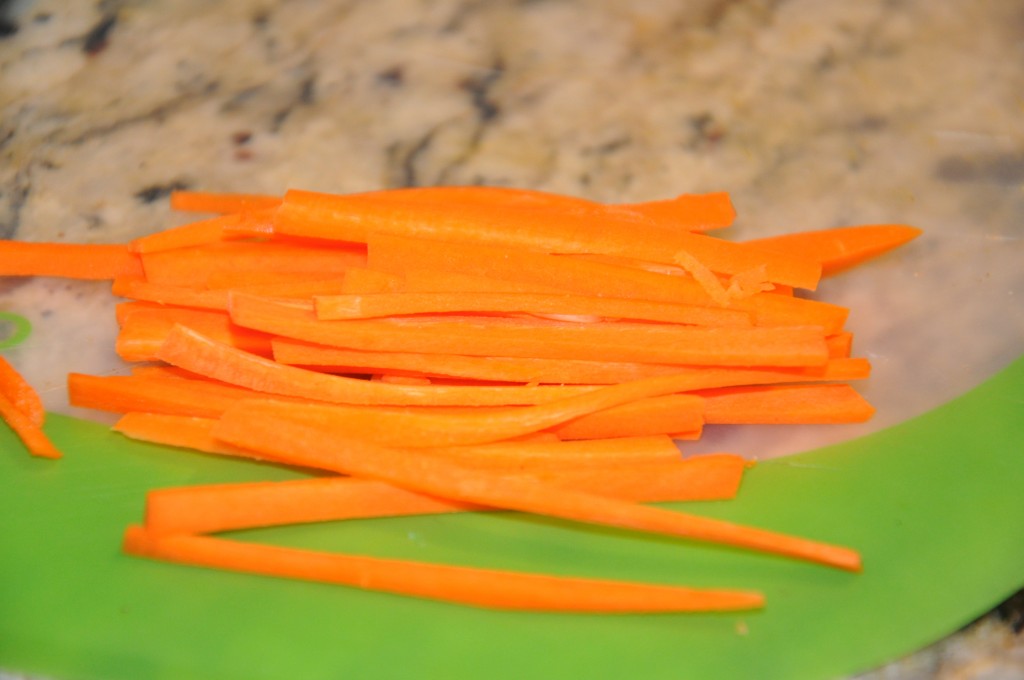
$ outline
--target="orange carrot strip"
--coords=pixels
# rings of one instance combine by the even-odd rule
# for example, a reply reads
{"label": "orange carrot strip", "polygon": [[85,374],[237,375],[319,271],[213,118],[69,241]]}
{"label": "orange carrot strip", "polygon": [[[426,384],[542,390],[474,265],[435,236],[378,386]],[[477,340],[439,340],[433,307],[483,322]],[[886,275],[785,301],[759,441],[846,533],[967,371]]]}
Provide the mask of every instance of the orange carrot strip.
{"label": "orange carrot strip", "polygon": [[837,358],[849,358],[852,351],[853,334],[850,332],[841,332],[836,334],[828,335],[825,338],[830,357]]}
{"label": "orange carrot strip", "polygon": [[490,206],[466,203],[438,205],[375,200],[363,197],[333,196],[292,190],[288,192],[275,217],[274,232],[311,237],[365,243],[370,232],[390,233],[463,242],[485,242],[505,247],[528,248],[553,253],[604,253],[673,264],[677,253],[687,252],[713,271],[725,274],[736,274],[764,265],[767,280],[803,288],[815,289],[820,275],[820,265],[741,244],[683,231],[668,231],[642,215],[625,211],[604,211],[596,221],[593,210],[561,210],[554,213],[538,209],[507,206],[499,211]]}
{"label": "orange carrot strip", "polygon": [[45,242],[41,243],[1,240],[0,245],[0,276],[44,276],[91,280],[111,280],[120,276],[140,274],[142,270],[137,256],[129,251],[128,246],[120,244],[76,244]]}
{"label": "orange carrot strip", "polygon": [[[588,295],[650,300],[680,304],[718,306],[706,289],[689,276],[664,274],[585,258],[561,256],[485,244],[445,242],[387,234],[371,234],[368,238],[368,266],[376,270],[407,277],[403,292],[414,292],[411,272],[429,268],[514,282],[540,288],[534,292],[549,292],[553,289]],[[749,298],[729,300],[729,308],[750,312],[756,325],[821,325],[828,332],[838,332],[845,322],[849,310],[829,303],[778,295],[760,294]],[[507,292],[508,287],[498,286],[496,292]]]}
{"label": "orange carrot strip", "polygon": [[11,429],[23,443],[31,454],[35,456],[55,459],[63,457],[61,453],[45,434],[41,427],[37,425],[13,402],[5,394],[0,394],[0,417]]}
{"label": "orange carrot strip", "polygon": [[383,351],[410,351],[481,356],[509,356],[606,361],[665,363],[689,365],[796,366],[823,365],[828,358],[820,327],[687,327],[656,324],[614,323],[571,324],[542,320],[490,320],[483,318],[460,322],[456,319],[396,319],[321,321],[312,312],[250,296],[234,295],[230,311],[233,321],[239,325],[278,335],[332,346]]}
{"label": "orange carrot strip", "polygon": [[614,207],[640,214],[661,226],[688,231],[706,231],[730,226],[736,217],[736,213],[728,194],[723,191],[704,194],[684,194],[671,199],[628,204],[618,204]]}
{"label": "orange carrot strip", "polygon": [[548,386],[540,387],[518,386],[481,387],[471,386],[417,386],[389,384],[320,373],[277,363],[214,341],[183,326],[178,326],[171,330],[157,354],[159,359],[197,374],[270,394],[291,396],[345,404],[403,405],[421,404],[439,405],[472,405],[476,406],[543,403],[588,392],[595,388],[579,386]]}
{"label": "orange carrot strip", "polygon": [[42,428],[45,418],[45,409],[39,394],[25,379],[4,357],[0,356],[0,393],[9,400],[14,407],[24,415],[28,423],[37,428]]}
{"label": "orange carrot strip", "polygon": [[405,277],[365,268],[350,268],[346,273],[342,293],[347,294],[361,294],[394,292],[400,289]]}
{"label": "orange carrot strip", "polygon": [[779,385],[748,387],[734,387],[698,392],[705,400],[705,419],[708,424],[818,424],[855,423],[867,421],[874,414],[874,408],[849,385],[841,384],[824,385]]}
{"label": "orange carrot strip", "polygon": [[250,409],[252,403],[227,410],[214,429],[214,435],[236,445],[258,449],[296,464],[319,466],[362,477],[384,481],[415,491],[451,499],[579,521],[719,543],[803,559],[855,571],[861,568],[860,556],[853,550],[769,531],[622,501],[577,491],[527,478],[496,474],[466,467],[426,455],[412,457],[364,442],[351,440],[339,446],[332,428],[265,413],[263,409]]}
{"label": "orange carrot strip", "polygon": [[281,204],[281,199],[277,197],[264,195],[233,193],[217,193],[211,192],[178,190],[171,193],[170,198],[170,206],[172,210],[184,212],[236,213],[274,208]]}
{"label": "orange carrot strip", "polygon": [[[240,350],[264,356],[271,355],[270,336],[264,333],[235,325],[224,311],[204,310],[170,306],[157,306],[146,303],[126,303],[117,307],[121,326],[115,345],[116,352],[123,360],[131,362],[155,361],[157,351],[175,324],[181,324],[217,341],[235,347]],[[148,304],[145,308],[138,305]]]}
{"label": "orange carrot strip", "polygon": [[[579,417],[648,397],[676,392],[683,381],[674,376],[665,376],[605,387],[549,402],[528,406],[448,409],[426,408],[385,408],[336,404],[283,402],[268,400],[252,400],[232,405],[246,408],[251,413],[265,413],[268,417],[285,416],[292,419],[324,426],[340,437],[355,437],[388,446],[418,448],[429,446],[460,446],[487,443],[525,435],[551,428]],[[691,399],[677,405],[680,411],[687,408],[694,416],[686,422],[699,418],[702,406],[701,399]]]}
{"label": "orange carrot strip", "polygon": [[359,556],[335,554],[248,543],[204,536],[180,535],[155,538],[140,527],[132,526],[125,532],[124,549],[127,554],[200,566],[344,585],[366,589],[434,599],[479,607],[522,610],[601,612],[704,611],[751,609],[764,605],[761,594],[744,591],[704,590],[594,579],[581,579]]}
{"label": "orange carrot strip", "polygon": [[237,214],[228,214],[213,218],[190,223],[173,228],[164,230],[136,239],[129,244],[131,251],[137,253],[149,253],[186,247],[200,246],[221,241],[225,238],[225,228],[240,223],[241,217]]}
{"label": "orange carrot strip", "polygon": [[851,268],[896,248],[918,237],[923,230],[911,226],[895,224],[883,224],[846,227],[781,235],[747,241],[761,249],[790,254],[821,264],[823,276],[830,276]]}
{"label": "orange carrot strip", "polygon": [[[220,532],[260,527],[341,520],[471,511],[487,511],[489,507],[428,496],[378,481],[347,477],[332,477],[273,482],[256,482],[167,488],[150,491],[146,496],[145,529],[155,535]],[[655,502],[729,499],[734,497],[747,462],[743,458],[729,454],[709,454],[675,461],[533,472],[529,474],[551,483],[635,502]]]}
{"label": "orange carrot strip", "polygon": [[579,384],[594,385],[618,383],[658,375],[691,373],[695,379],[691,390],[738,385],[809,381],[847,381],[867,378],[870,374],[870,362],[861,358],[832,358],[823,367],[761,368],[685,367],[680,365],[591,361],[566,359],[542,359],[527,357],[495,357],[409,352],[383,352],[330,347],[287,338],[274,338],[271,342],[275,361],[285,364],[316,367],[320,370],[347,373],[366,373],[378,370],[404,371],[412,374],[438,378],[463,378],[475,380],[548,384]]}
{"label": "orange carrot strip", "polygon": [[365,250],[362,246],[345,247],[341,246],[323,247],[291,243],[233,242],[229,241],[202,246],[142,254],[141,258],[147,279],[152,282],[183,286],[188,285],[203,286],[211,274],[227,271],[253,271],[300,272],[314,274],[321,278],[340,277],[349,266],[365,266]]}
{"label": "orange carrot strip", "polygon": [[134,300],[161,304],[200,309],[226,311],[228,306],[229,290],[211,290],[189,286],[184,286],[127,278],[122,278],[115,281],[112,291],[114,295]]}
{"label": "orange carrot strip", "polygon": [[532,314],[587,315],[611,318],[707,326],[750,326],[749,314],[741,311],[700,306],[568,294],[556,295],[521,293],[475,293],[471,295],[464,293],[380,293],[365,295],[347,295],[319,296],[315,299],[318,319],[336,319],[369,318],[400,315],[457,312],[520,313]]}
{"label": "orange carrot strip", "polygon": [[562,439],[594,439],[665,434],[669,435],[680,432],[700,432],[704,423],[703,410],[694,402],[695,396],[683,394],[671,394],[639,400],[583,416],[550,429]]}

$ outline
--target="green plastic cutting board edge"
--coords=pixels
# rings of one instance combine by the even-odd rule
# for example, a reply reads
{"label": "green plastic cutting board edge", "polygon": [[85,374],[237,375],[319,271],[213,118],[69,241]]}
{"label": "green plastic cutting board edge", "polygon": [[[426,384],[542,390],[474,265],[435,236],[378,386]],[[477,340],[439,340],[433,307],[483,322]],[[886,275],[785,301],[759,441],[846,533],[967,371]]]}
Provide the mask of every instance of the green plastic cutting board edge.
{"label": "green plastic cutting board edge", "polygon": [[691,678],[829,678],[857,672],[911,652],[954,631],[1024,584],[1024,359],[1020,359],[976,390],[915,420],[848,443],[761,464],[749,472],[736,502],[691,504],[686,508],[852,546],[862,551],[866,571],[856,575],[780,559],[508,513],[359,521],[246,532],[246,539],[436,561],[658,582],[762,589],[769,601],[766,610],[745,614],[612,616],[502,613],[330,586],[211,571],[128,558],[118,553],[122,528],[140,519],[146,488],[205,482],[290,478],[297,473],[261,465],[217,459],[126,441],[96,424],[54,416],[48,430],[67,455],[58,463],[29,458],[6,431],[0,440],[0,667],[64,680],[324,678]]}

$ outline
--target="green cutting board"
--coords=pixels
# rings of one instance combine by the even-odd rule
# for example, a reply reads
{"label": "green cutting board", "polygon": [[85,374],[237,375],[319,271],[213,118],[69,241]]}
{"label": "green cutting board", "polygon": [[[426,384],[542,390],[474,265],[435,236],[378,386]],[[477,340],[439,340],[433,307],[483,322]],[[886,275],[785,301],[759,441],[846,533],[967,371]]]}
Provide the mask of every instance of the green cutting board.
{"label": "green cutting board", "polygon": [[126,557],[118,551],[123,528],[140,520],[146,489],[183,484],[294,477],[296,472],[258,464],[218,459],[128,441],[93,423],[53,416],[47,429],[67,456],[59,462],[31,459],[9,433],[0,431],[0,668],[65,680],[324,678],[645,678],[830,678],[870,668],[943,638],[1024,584],[1024,358],[976,390],[917,419],[848,443],[760,464],[749,472],[736,502],[689,504],[688,509],[852,546],[862,551],[865,571],[855,574],[770,557],[508,513],[356,521],[245,532],[243,538],[281,544],[475,565],[678,584],[761,589],[769,602],[762,612],[721,615],[582,615],[505,613],[324,585],[191,568]]}

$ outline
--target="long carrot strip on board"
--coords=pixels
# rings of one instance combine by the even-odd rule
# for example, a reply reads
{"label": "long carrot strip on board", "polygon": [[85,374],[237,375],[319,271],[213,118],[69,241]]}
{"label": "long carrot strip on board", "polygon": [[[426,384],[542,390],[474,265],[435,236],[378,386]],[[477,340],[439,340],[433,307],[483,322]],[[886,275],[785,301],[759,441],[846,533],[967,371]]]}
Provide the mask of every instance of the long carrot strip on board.
{"label": "long carrot strip on board", "polygon": [[187,564],[281,577],[340,584],[359,588],[428,598],[480,607],[519,610],[597,612],[712,611],[753,609],[763,605],[763,596],[748,591],[704,590],[594,579],[582,579],[360,556],[336,554],[248,543],[214,537],[183,535],[152,537],[142,527],[132,526],[125,532],[124,549],[129,554]]}
{"label": "long carrot strip on board", "polygon": [[288,192],[275,217],[275,231],[286,234],[365,243],[369,232],[392,233],[456,241],[485,242],[508,247],[524,247],[554,253],[604,253],[673,264],[677,253],[686,252],[714,272],[736,274],[764,265],[767,281],[814,289],[820,276],[820,265],[732,242],[683,231],[669,231],[659,227],[644,216],[623,211],[607,211],[596,230],[592,211],[560,211],[555,215],[536,209],[507,207],[497,212],[488,206],[466,204],[458,205],[405,204],[347,196],[333,196],[292,190]]}
{"label": "long carrot strip on board", "polygon": [[112,280],[121,276],[141,274],[139,258],[129,251],[128,246],[119,244],[77,244],[46,242],[28,242],[0,240],[0,276],[42,276],[90,280]]}
{"label": "long carrot strip on board", "polygon": [[14,367],[6,358],[0,355],[0,394],[8,399],[12,406],[24,415],[28,423],[37,428],[42,428],[45,418],[45,409],[39,394]]}
{"label": "long carrot strip on board", "polygon": [[226,235],[225,228],[239,224],[241,216],[237,214],[229,214],[203,220],[156,232],[134,240],[128,245],[131,251],[137,253],[149,253],[186,247],[192,247],[205,245],[222,241]]}
{"label": "long carrot strip on board", "polygon": [[273,334],[326,345],[360,349],[461,354],[479,356],[506,356],[704,365],[761,366],[821,366],[828,360],[822,329],[814,326],[773,327],[692,327],[629,323],[585,324],[476,318],[470,322],[444,318],[320,321],[313,312],[252,296],[234,295],[230,306],[231,319],[238,325]]}
{"label": "long carrot strip on board", "polygon": [[920,236],[924,232],[916,227],[896,224],[865,225],[795,233],[752,240],[746,242],[765,250],[796,255],[810,261],[821,263],[823,277],[834,275],[894,249]]}
{"label": "long carrot strip on board", "polygon": [[704,397],[706,422],[710,424],[831,424],[864,422],[872,416],[875,410],[861,395],[848,385],[842,384],[822,385],[779,385],[723,388],[696,393]]}
{"label": "long carrot strip on board", "polygon": [[281,202],[280,197],[258,194],[232,193],[223,193],[199,191],[177,190],[170,194],[170,208],[175,211],[188,212],[223,213],[240,213],[250,211],[276,208]]}
{"label": "long carrot strip on board", "polygon": [[[467,243],[447,242],[389,234],[373,234],[368,235],[367,265],[375,270],[412,279],[411,271],[433,268],[539,286],[538,292],[562,291],[590,295],[650,300],[673,303],[720,306],[702,285],[689,276],[670,275],[583,258],[560,256],[520,249],[511,249],[487,243]],[[745,299],[734,299],[729,302],[730,309],[750,312],[755,324],[776,325],[813,324],[823,326],[828,333],[840,331],[849,312],[845,308],[824,302],[778,295],[761,294]],[[407,282],[405,292],[414,292]],[[495,292],[504,292],[500,286]]]}
{"label": "long carrot strip on board", "polygon": [[688,367],[668,364],[607,362],[566,359],[542,359],[530,357],[481,357],[447,354],[430,354],[414,352],[384,352],[369,350],[351,350],[284,338],[274,338],[271,342],[275,361],[285,364],[315,367],[321,370],[345,373],[357,373],[378,370],[397,370],[430,377],[462,378],[485,381],[595,385],[622,382],[658,375],[689,373],[695,378],[691,390],[735,385],[809,381],[840,381],[864,379],[870,376],[870,363],[864,358],[835,358],[820,367],[776,368],[760,368]]}
{"label": "long carrot strip on board", "polygon": [[[552,469],[602,467],[614,464],[630,464],[654,461],[672,461],[680,459],[680,452],[671,439],[665,436],[644,436],[602,440],[563,441],[558,439],[531,441],[506,441],[485,445],[450,447],[429,447],[429,453],[474,467],[529,471]],[[202,417],[156,413],[131,412],[123,415],[114,426],[114,430],[133,439],[168,445],[210,454],[258,458],[255,452],[219,441],[212,433],[217,419]]]}
{"label": "long carrot strip on board", "polygon": [[315,299],[318,318],[327,320],[454,312],[518,313],[548,315],[584,315],[622,319],[708,326],[747,326],[751,324],[749,314],[742,311],[700,306],[568,294],[554,295],[519,293],[476,293],[470,296],[463,293],[380,293],[367,295],[318,295]]}
{"label": "long carrot strip on board", "polygon": [[210,275],[226,271],[253,271],[300,272],[312,274],[322,278],[339,277],[349,266],[365,266],[365,249],[360,246],[315,246],[309,244],[225,241],[201,246],[146,253],[140,255],[147,281],[181,286],[188,285],[203,286]]}
{"label": "long carrot strip on board", "polygon": [[[258,482],[163,488],[147,493],[144,527],[153,534],[211,533],[270,526],[354,519],[489,510],[486,506],[434,497],[403,489],[384,482],[350,477],[322,477],[281,482]],[[526,473],[554,484],[637,502],[656,502],[730,499],[734,497],[747,464],[741,457],[728,454],[707,454],[666,462],[536,471]]]}
{"label": "long carrot strip on board", "polygon": [[731,226],[737,214],[726,191],[703,194],[684,194],[671,199],[627,204],[616,204],[616,208],[622,209],[638,213],[661,226],[674,229],[702,232]]}
{"label": "long carrot strip on board", "polygon": [[579,417],[570,421],[549,428],[562,439],[596,439],[693,432],[699,432],[704,424],[703,405],[698,397],[686,394],[670,394],[638,400]]}
{"label": "long carrot strip on board", "polygon": [[381,480],[419,492],[496,507],[728,545],[793,557],[858,572],[862,566],[859,555],[851,549],[769,531],[617,500],[567,489],[528,478],[497,475],[427,456],[410,457],[363,441],[351,440],[338,447],[332,429],[250,408],[256,402],[249,402],[228,410],[215,426],[214,435],[231,443],[263,451],[298,465],[314,465],[362,477]]}

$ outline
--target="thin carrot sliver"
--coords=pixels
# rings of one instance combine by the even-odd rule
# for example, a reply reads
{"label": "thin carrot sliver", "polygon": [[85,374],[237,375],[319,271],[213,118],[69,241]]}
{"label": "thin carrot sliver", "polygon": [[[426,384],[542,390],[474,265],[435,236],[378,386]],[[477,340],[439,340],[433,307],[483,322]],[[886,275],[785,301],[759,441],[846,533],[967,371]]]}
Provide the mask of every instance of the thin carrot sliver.
{"label": "thin carrot sliver", "polygon": [[831,276],[856,266],[896,248],[920,236],[924,231],[915,227],[897,224],[865,225],[795,233],[746,241],[766,250],[795,254],[810,261],[815,261],[821,264],[823,276]]}
{"label": "thin carrot sliver", "polygon": [[549,429],[563,439],[597,439],[665,434],[669,435],[679,432],[699,432],[704,424],[703,407],[700,398],[685,394],[669,394],[634,401],[577,418]]}
{"label": "thin carrot sliver", "polygon": [[710,424],[822,424],[855,423],[867,421],[874,413],[875,409],[853,388],[844,384],[822,385],[777,385],[746,387],[732,387],[698,392],[705,400],[705,421]]}
{"label": "thin carrot sliver", "polygon": [[259,194],[225,193],[198,191],[176,190],[170,194],[170,206],[172,210],[184,212],[231,213],[239,213],[248,211],[275,208],[281,203],[281,199],[277,197]]}
{"label": "thin carrot sliver", "polygon": [[671,199],[657,200],[627,204],[616,204],[616,208],[622,209],[641,214],[659,225],[667,228],[701,232],[730,226],[735,219],[736,213],[728,194],[724,192],[713,192],[704,194],[684,194]]}
{"label": "thin carrot sliver", "polygon": [[719,543],[803,559],[858,572],[861,567],[860,556],[850,549],[768,531],[575,491],[530,479],[488,473],[427,456],[410,457],[367,442],[352,440],[338,446],[332,430],[306,421],[300,421],[250,408],[254,402],[227,410],[215,428],[214,435],[236,445],[257,449],[295,464],[318,466],[357,476],[380,480],[420,492],[463,501],[580,521]]}
{"label": "thin carrot sliver", "polygon": [[29,242],[0,240],[0,276],[42,276],[90,280],[112,280],[120,276],[137,275],[142,271],[138,256],[129,251],[127,244],[77,244],[46,242]]}
{"label": "thin carrot sliver", "polygon": [[456,312],[517,313],[533,314],[590,315],[609,318],[709,326],[750,326],[750,316],[743,311],[700,306],[567,294],[557,295],[521,293],[476,293],[469,295],[462,293],[382,293],[363,295],[324,295],[315,297],[317,317],[321,319],[373,318],[402,315]]}
{"label": "thin carrot sliver", "polygon": [[712,611],[752,609],[764,605],[761,594],[743,591],[704,590],[593,579],[581,579],[360,556],[335,554],[243,542],[206,536],[182,535],[155,537],[134,525],[125,532],[124,549],[127,554],[194,565],[281,577],[316,581],[490,608],[549,611],[611,612]]}
{"label": "thin carrot sliver", "polygon": [[126,361],[138,362],[155,360],[157,351],[174,325],[181,324],[217,341],[251,353],[267,356],[271,355],[270,335],[235,325],[224,311],[198,309],[134,302],[118,305],[118,314],[121,327],[116,340],[115,348],[119,356]]}
{"label": "thin carrot sliver", "polygon": [[242,218],[237,214],[228,214],[212,218],[190,223],[169,229],[162,230],[134,240],[129,245],[131,251],[137,253],[149,253],[186,247],[200,246],[221,241],[225,238],[225,228],[238,224]]}
{"label": "thin carrot sliver", "polygon": [[[403,489],[384,482],[350,477],[324,477],[280,482],[256,482],[164,488],[149,492],[146,499],[145,528],[154,534],[209,533],[301,523],[473,511],[488,511],[488,507],[430,496]],[[726,500],[734,497],[747,464],[741,457],[729,454],[708,454],[674,461],[597,467],[536,470],[525,474],[556,484],[637,502],[680,502],[698,500]]]}
{"label": "thin carrot sliver", "polygon": [[32,419],[4,394],[0,394],[0,417],[20,439],[31,454],[35,456],[53,459],[61,458],[62,454],[44,432],[41,426],[34,423]]}
{"label": "thin carrot sliver", "polygon": [[536,209],[507,207],[496,211],[490,206],[463,204],[450,205],[406,204],[347,196],[332,196],[292,190],[288,192],[275,217],[275,232],[318,238],[365,242],[370,232],[401,234],[454,241],[483,242],[509,247],[526,248],[552,253],[606,253],[671,264],[677,252],[686,252],[702,261],[713,272],[736,274],[764,264],[768,281],[812,289],[816,287],[820,274],[820,265],[737,243],[683,231],[669,231],[652,224],[647,217],[622,211],[607,211],[596,221],[592,211],[563,211],[553,214]]}
{"label": "thin carrot sliver", "polygon": [[442,318],[431,320],[392,319],[327,321],[318,320],[313,312],[250,296],[234,295],[230,310],[233,321],[239,325],[286,337],[333,346],[384,351],[410,351],[488,356],[506,356],[662,363],[689,365],[778,366],[811,366],[824,364],[828,357],[821,329],[813,326],[775,327],[692,327],[652,324],[609,323],[577,324],[538,321],[475,319],[471,322]]}
{"label": "thin carrot sliver", "polygon": [[32,426],[39,428],[43,426],[45,418],[45,409],[39,394],[11,364],[4,357],[0,355],[0,394],[7,398],[16,409],[21,412]]}

